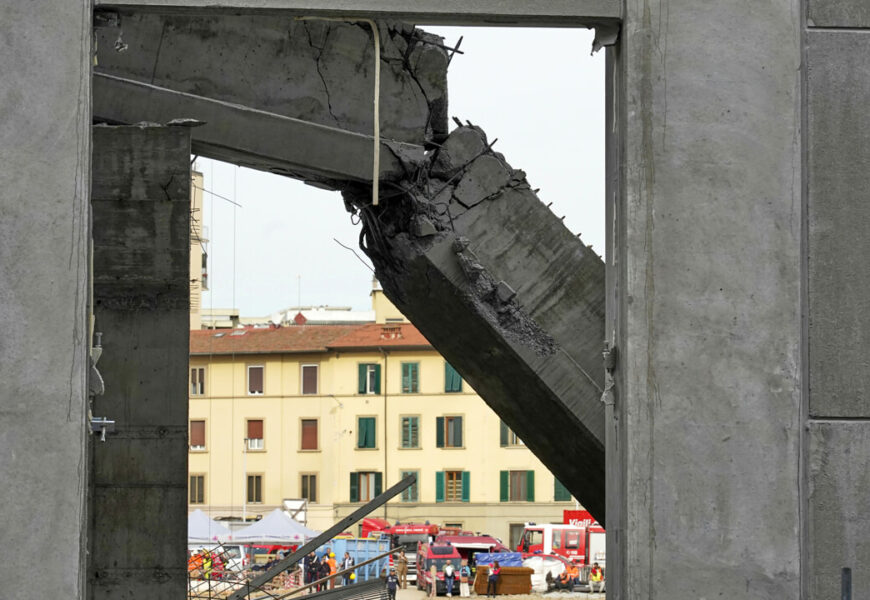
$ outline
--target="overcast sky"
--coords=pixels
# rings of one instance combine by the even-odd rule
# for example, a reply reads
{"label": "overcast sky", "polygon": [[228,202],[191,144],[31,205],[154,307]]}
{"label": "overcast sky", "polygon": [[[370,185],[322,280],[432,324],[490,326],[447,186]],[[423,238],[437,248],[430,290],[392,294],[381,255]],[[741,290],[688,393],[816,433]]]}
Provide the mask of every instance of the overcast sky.
{"label": "overcast sky", "polygon": [[[463,35],[462,55],[455,55],[449,70],[449,114],[481,126],[512,167],[525,170],[532,188],[541,188],[539,195],[574,233],[582,232],[582,239],[601,255],[604,251],[604,52],[590,56],[592,31],[557,29],[425,27],[429,31],[443,35],[451,46]],[[199,158],[195,166],[205,174],[204,189],[239,203],[241,208],[205,192],[203,221],[209,235],[209,291],[203,294],[203,308],[239,308],[244,316],[262,316],[296,304],[346,306],[361,310],[369,310],[372,272],[351,252],[334,241],[334,237],[369,262],[358,248],[359,226],[352,224],[339,193],[320,190],[286,178]]]}

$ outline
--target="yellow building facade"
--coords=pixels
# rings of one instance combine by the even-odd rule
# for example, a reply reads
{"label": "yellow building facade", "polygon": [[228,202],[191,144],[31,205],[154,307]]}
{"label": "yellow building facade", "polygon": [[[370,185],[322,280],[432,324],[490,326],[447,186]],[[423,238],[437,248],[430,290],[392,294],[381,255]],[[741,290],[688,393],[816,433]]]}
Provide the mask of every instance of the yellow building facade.
{"label": "yellow building facade", "polygon": [[569,494],[487,405],[377,289],[372,293],[375,322],[359,325],[290,324],[282,327],[191,331],[190,448],[190,509],[200,508],[214,518],[256,517],[284,505],[284,500],[307,499],[307,526],[323,530],[413,471],[418,484],[370,515],[390,520],[438,523],[496,535],[506,542],[516,537],[524,522],[562,522],[562,511],[576,506]]}

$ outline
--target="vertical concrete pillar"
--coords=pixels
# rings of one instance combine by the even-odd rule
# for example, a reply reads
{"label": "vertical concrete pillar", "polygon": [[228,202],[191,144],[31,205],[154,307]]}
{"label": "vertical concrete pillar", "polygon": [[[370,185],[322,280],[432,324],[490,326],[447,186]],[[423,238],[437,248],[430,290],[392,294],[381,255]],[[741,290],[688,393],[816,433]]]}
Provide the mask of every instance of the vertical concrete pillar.
{"label": "vertical concrete pillar", "polygon": [[99,364],[107,392],[94,402],[94,415],[116,420],[116,429],[104,442],[94,441],[91,516],[91,547],[88,597],[95,600],[108,599],[178,600],[186,595],[187,371],[188,362],[190,155],[189,129],[174,127],[94,127],[93,206],[95,330],[102,333],[103,351]]}
{"label": "vertical concrete pillar", "polygon": [[678,598],[749,598],[777,600],[800,597],[800,562],[801,334],[800,1],[777,0],[749,5],[731,2],[651,1],[627,2],[616,76],[622,86],[616,117],[625,145],[621,152],[620,190],[610,233],[615,251],[610,274],[618,296],[612,330],[618,333],[617,395],[613,419],[619,419],[619,430],[610,425],[620,451],[608,458],[619,477],[618,496],[608,487],[608,530],[615,511],[622,511],[608,556],[608,580],[620,579],[623,586],[607,598],[663,600]]}
{"label": "vertical concrete pillar", "polygon": [[[80,599],[84,589],[84,523],[86,480],[86,403],[89,215],[88,211],[90,140],[90,1],[37,0],[0,3],[0,146],[0,317],[4,326],[0,346],[0,498],[2,513],[0,575],[5,599],[59,598]],[[33,564],[51,565],[35,577]]]}
{"label": "vertical concrete pillar", "polygon": [[806,542],[805,597],[809,600],[846,597],[843,582],[844,569],[851,570],[851,599],[870,600],[870,503],[870,370],[867,359],[870,348],[870,270],[870,242],[867,235],[870,213],[866,192],[870,183],[870,63],[870,5],[860,0],[847,0],[835,3],[807,0],[807,27],[804,33],[806,88],[806,232],[807,276],[806,291],[808,383],[806,408],[807,432],[805,439]]}

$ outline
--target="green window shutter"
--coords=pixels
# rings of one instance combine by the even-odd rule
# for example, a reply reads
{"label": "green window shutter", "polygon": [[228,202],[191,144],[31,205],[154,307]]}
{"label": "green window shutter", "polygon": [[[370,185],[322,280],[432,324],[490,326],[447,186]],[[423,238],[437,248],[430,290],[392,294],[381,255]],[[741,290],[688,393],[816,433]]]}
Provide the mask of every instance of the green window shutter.
{"label": "green window shutter", "polygon": [[350,473],[350,502],[359,502],[358,473]]}
{"label": "green window shutter", "polygon": [[419,393],[419,367],[418,363],[414,363],[411,365],[410,382],[410,393]]}
{"label": "green window shutter", "polygon": [[367,387],[366,383],[367,377],[367,364],[358,364],[358,394],[365,394],[367,391]]}
{"label": "green window shutter", "polygon": [[375,419],[371,417],[360,417],[358,420],[358,448],[375,448],[376,430]]}
{"label": "green window shutter", "polygon": [[444,417],[436,417],[436,447],[440,448],[444,447]]}
{"label": "green window shutter", "polygon": [[407,447],[414,448],[419,447],[418,426],[418,417],[409,417],[409,446]]}
{"label": "green window shutter", "polygon": [[379,496],[382,492],[382,483],[383,485],[382,476],[383,474],[380,472],[376,472],[375,475],[374,497]]}
{"label": "green window shutter", "polygon": [[500,421],[500,446],[504,447],[508,445],[508,428],[504,421]]}
{"label": "green window shutter", "polygon": [[462,381],[461,377],[455,369],[449,363],[445,362],[445,392],[462,392]]}
{"label": "green window shutter", "polygon": [[558,479],[554,478],[554,501],[558,502],[563,501],[571,501],[571,495],[569,491]]}
{"label": "green window shutter", "polygon": [[402,393],[409,393],[411,385],[410,382],[410,369],[411,365],[408,363],[402,363],[402,383],[401,381],[402,389]]}
{"label": "green window shutter", "polygon": [[436,503],[443,503],[445,494],[445,473],[441,471],[436,473]]}
{"label": "green window shutter", "polygon": [[463,471],[462,476],[462,493],[461,498],[462,502],[469,502],[470,494],[470,472],[466,471]]}
{"label": "green window shutter", "polygon": [[534,479],[535,473],[532,469],[527,472],[526,484],[527,482],[527,490],[526,499],[530,502],[534,502],[535,498],[535,493]]}
{"label": "green window shutter", "polygon": [[375,377],[374,388],[373,392],[376,394],[380,394],[381,370],[381,365],[377,364],[378,365],[374,365],[375,373]]}
{"label": "green window shutter", "polygon": [[455,447],[463,447],[463,417],[454,417],[454,443]]}
{"label": "green window shutter", "polygon": [[509,471],[504,471],[500,471],[500,502],[507,502],[509,499]]}

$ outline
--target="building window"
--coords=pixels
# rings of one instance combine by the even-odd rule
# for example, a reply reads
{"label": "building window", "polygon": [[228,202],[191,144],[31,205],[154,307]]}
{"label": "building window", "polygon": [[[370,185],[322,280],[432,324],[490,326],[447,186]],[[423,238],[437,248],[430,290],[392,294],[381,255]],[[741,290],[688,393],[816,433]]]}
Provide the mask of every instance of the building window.
{"label": "building window", "polygon": [[567,501],[571,501],[571,493],[559,480],[554,478],[554,501],[558,502]]}
{"label": "building window", "polygon": [[302,395],[316,395],[318,392],[318,365],[316,364],[301,365],[302,385]]}
{"label": "building window", "polygon": [[457,393],[462,391],[462,379],[459,374],[449,363],[445,362],[445,393]]}
{"label": "building window", "polygon": [[199,474],[191,474],[189,477],[189,504],[205,504],[205,487],[204,485],[205,475]]}
{"label": "building window", "polygon": [[401,389],[402,393],[419,393],[419,363],[402,363],[402,387]]}
{"label": "building window", "polygon": [[301,419],[301,450],[318,450],[318,423],[317,419]]}
{"label": "building window", "polygon": [[414,475],[418,478],[416,482],[401,492],[401,501],[403,502],[414,503],[419,501],[418,491],[419,477],[419,471],[412,470],[410,471],[400,471],[400,478],[404,479],[409,476]]}
{"label": "building window", "polygon": [[358,364],[358,394],[380,394],[380,372],[381,368],[379,364]]}
{"label": "building window", "polygon": [[470,473],[467,471],[442,471],[436,473],[436,502],[469,502],[470,492]]}
{"label": "building window", "polygon": [[502,421],[500,423],[500,445],[503,447],[520,446],[524,446],[524,442]]}
{"label": "building window", "polygon": [[524,501],[533,502],[535,497],[534,492],[534,470],[526,471],[500,471],[500,502],[515,501]]}
{"label": "building window", "polygon": [[310,503],[317,503],[317,474],[301,474],[301,497],[306,499]]}
{"label": "building window", "polygon": [[376,440],[376,417],[358,417],[358,433],[357,448],[362,449],[373,449],[377,447]]}
{"label": "building window", "polygon": [[191,420],[189,423],[190,428],[189,437],[190,451],[206,451],[205,420]]}
{"label": "building window", "polygon": [[366,502],[370,501],[381,494],[382,486],[382,473],[378,472],[354,472],[350,474],[350,502]]}
{"label": "building window", "polygon": [[263,497],[262,492],[263,488],[263,475],[247,475],[247,503],[263,503]]}
{"label": "building window", "polygon": [[248,395],[262,395],[264,392],[264,366],[248,366]]}
{"label": "building window", "polygon": [[440,448],[459,448],[463,447],[462,420],[464,419],[460,416],[436,417],[436,446]]}
{"label": "building window", "polygon": [[190,369],[190,395],[205,395],[205,367],[195,367]]}
{"label": "building window", "polygon": [[248,450],[264,450],[263,420],[247,420],[247,436],[246,441]]}
{"label": "building window", "polygon": [[401,418],[401,448],[419,448],[419,416],[405,416]]}

